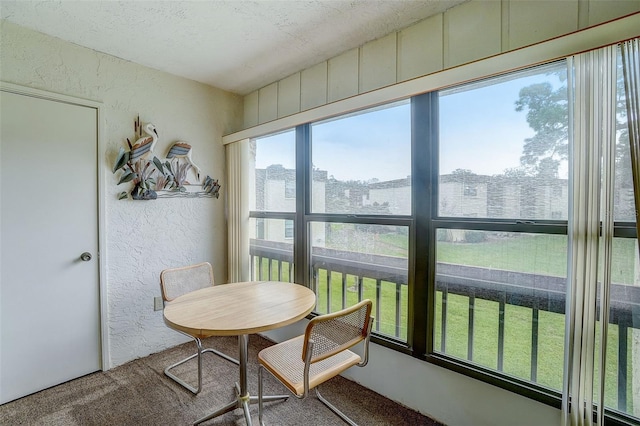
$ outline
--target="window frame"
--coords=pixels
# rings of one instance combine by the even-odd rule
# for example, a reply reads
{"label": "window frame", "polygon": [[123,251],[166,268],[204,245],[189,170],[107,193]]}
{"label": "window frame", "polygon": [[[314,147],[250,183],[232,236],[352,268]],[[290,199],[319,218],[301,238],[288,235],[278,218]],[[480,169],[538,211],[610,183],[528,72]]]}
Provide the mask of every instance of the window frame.
{"label": "window frame", "polygon": [[[519,394],[557,408],[561,407],[562,393],[531,382],[503,374],[497,371],[434,351],[436,279],[435,275],[436,255],[436,229],[441,228],[538,234],[568,235],[568,219],[532,220],[438,216],[439,169],[438,89],[411,97],[411,215],[362,215],[331,213],[311,213],[311,192],[313,167],[311,161],[311,122],[295,126],[296,188],[296,212],[282,212],[250,211],[249,216],[253,218],[263,218],[293,220],[294,226],[294,281],[313,289],[313,279],[310,264],[310,248],[309,231],[311,222],[332,222],[405,226],[408,230],[408,292],[407,343],[374,332],[372,342],[419,359]],[[637,238],[635,222],[614,222],[614,237]],[[635,420],[632,416],[606,408],[606,424],[624,424]],[[419,258],[415,253],[427,253]]]}
{"label": "window frame", "polygon": [[[412,146],[413,191],[415,228],[415,251],[409,257],[414,263],[414,282],[421,283],[426,281],[427,285],[414,288],[413,310],[415,322],[410,326],[413,330],[413,356],[434,364],[519,394],[560,409],[562,401],[562,392],[540,386],[533,382],[502,374],[495,370],[438,352],[434,351],[435,321],[436,274],[436,232],[438,228],[539,234],[568,235],[568,220],[531,220],[440,216],[438,210],[439,192],[439,133],[438,90],[412,97],[412,132],[415,136]],[[635,222],[618,221],[614,223],[614,238],[637,238]],[[629,414],[605,408],[606,424],[626,424],[638,420]],[[420,306],[427,306],[426,322],[418,311]],[[414,253],[427,253],[426,259],[417,259]],[[426,195],[422,188],[427,188]],[[420,186],[415,182],[423,182]]]}
{"label": "window frame", "polygon": [[293,220],[285,220],[284,225],[284,238],[287,240],[293,240],[294,236],[294,225]]}

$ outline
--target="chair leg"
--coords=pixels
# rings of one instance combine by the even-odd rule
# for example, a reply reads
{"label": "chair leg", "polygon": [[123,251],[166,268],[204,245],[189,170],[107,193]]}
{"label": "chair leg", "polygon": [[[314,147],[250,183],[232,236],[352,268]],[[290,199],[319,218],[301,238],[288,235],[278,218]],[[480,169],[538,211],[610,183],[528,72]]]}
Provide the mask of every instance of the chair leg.
{"label": "chair leg", "polygon": [[[260,364],[258,367],[258,410],[259,422],[260,426],[265,426],[263,419],[263,373],[264,367]],[[331,403],[321,395],[317,386],[316,385],[315,390],[317,398],[326,406],[337,415],[346,423],[351,426],[358,426],[357,424]],[[306,394],[303,396],[294,395],[300,399],[305,399]]]}
{"label": "chair leg", "polygon": [[239,365],[239,361],[236,359],[232,358],[232,357],[212,348],[208,348],[203,350],[202,353],[206,353],[207,352],[212,353],[237,365]]}
{"label": "chair leg", "polygon": [[265,426],[263,420],[263,366],[259,364],[258,373],[258,404],[259,422],[260,426]]}
{"label": "chair leg", "polygon": [[196,357],[199,357],[200,353],[198,352],[178,362],[167,367],[164,371],[165,375],[191,392],[197,394],[201,391],[200,386],[197,388],[192,386],[171,372],[170,370]]}
{"label": "chair leg", "polygon": [[[171,365],[164,370],[165,375],[184,387],[194,394],[200,393],[202,386],[202,354],[208,352],[215,354],[239,366],[239,361],[221,352],[210,348],[206,349],[203,349],[201,340],[198,338],[194,338],[197,348],[197,352],[194,354],[178,362]],[[187,383],[182,379],[173,374],[170,370],[196,357],[198,357],[198,386],[195,387]]]}
{"label": "chair leg", "polygon": [[358,425],[336,407],[323,397],[320,393],[317,386],[316,386],[315,390],[317,398],[324,404],[332,411],[342,419],[343,421],[351,426],[358,426]]}

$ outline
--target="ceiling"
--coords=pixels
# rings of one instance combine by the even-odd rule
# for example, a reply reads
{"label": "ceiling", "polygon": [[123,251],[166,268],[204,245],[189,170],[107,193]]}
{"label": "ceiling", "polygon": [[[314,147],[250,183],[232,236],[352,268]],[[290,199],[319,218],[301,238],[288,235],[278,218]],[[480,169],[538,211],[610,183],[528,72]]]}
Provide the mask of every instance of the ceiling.
{"label": "ceiling", "polygon": [[245,0],[175,1],[69,1],[24,1],[1,0],[0,17],[11,22],[83,46],[143,65],[243,95],[365,43],[411,25],[418,21],[448,9],[467,0],[298,0],[281,1],[273,0],[249,1]]}

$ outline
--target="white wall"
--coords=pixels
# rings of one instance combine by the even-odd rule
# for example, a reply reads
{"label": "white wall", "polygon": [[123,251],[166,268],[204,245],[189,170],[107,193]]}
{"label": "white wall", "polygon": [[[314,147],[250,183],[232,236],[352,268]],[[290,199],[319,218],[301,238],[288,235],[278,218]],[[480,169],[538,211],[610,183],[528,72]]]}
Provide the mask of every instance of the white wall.
{"label": "white wall", "polygon": [[[101,285],[106,288],[108,311],[107,316],[110,359],[103,361],[106,369],[187,341],[164,325],[161,311],[153,311],[153,298],[160,295],[159,274],[163,268],[201,261],[211,261],[217,282],[226,282],[226,234],[224,210],[225,168],[221,135],[238,128],[242,118],[242,98],[196,82],[157,71],[53,38],[2,20],[0,26],[0,79],[5,82],[101,102],[102,133],[99,160],[105,168],[102,177],[106,190],[102,201],[106,224],[101,238],[106,239],[106,252],[102,256],[106,272]],[[142,121],[152,121],[157,127],[160,137],[155,151],[161,156],[165,155],[170,143],[178,139],[189,141],[193,147],[193,158],[204,174],[220,179],[222,187],[220,199],[162,199],[150,201],[117,200],[117,193],[131,188],[124,184],[117,187],[117,176],[110,172],[117,148],[126,146],[126,138],[134,138],[133,120],[139,114]]]}

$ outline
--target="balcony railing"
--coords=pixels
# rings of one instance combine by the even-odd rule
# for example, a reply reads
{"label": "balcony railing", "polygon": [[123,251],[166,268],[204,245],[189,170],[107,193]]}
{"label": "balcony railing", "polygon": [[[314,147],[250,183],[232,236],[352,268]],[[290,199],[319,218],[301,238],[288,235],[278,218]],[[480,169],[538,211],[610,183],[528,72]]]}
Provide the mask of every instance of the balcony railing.
{"label": "balcony railing", "polygon": [[[446,354],[447,342],[447,307],[451,295],[464,296],[468,301],[467,360],[473,361],[476,304],[478,300],[498,303],[498,327],[497,370],[502,372],[505,352],[505,313],[507,305],[530,309],[530,380],[537,383],[539,346],[542,337],[538,327],[540,312],[548,312],[564,315],[566,299],[566,278],[441,263],[437,263],[436,290],[439,294],[441,316],[439,350]],[[317,247],[312,250],[311,265],[313,269],[314,289],[326,306],[318,307],[319,311],[330,312],[335,303],[343,307],[347,305],[347,292],[357,292],[358,300],[363,299],[364,279],[375,281],[375,330],[379,332],[381,327],[382,310],[393,310],[395,319],[393,337],[400,339],[406,326],[401,320],[403,307],[407,301],[402,299],[402,287],[408,283],[406,259],[387,256],[373,255]],[[618,326],[617,378],[618,382],[617,406],[620,411],[627,412],[627,373],[632,349],[628,347],[630,328],[638,328],[640,312],[640,287],[612,284],[609,322]],[[261,280],[273,279],[292,281],[293,245],[262,240],[251,240],[250,251],[253,278]],[[395,306],[383,305],[381,298],[382,284],[395,286]],[[332,301],[337,274],[341,298],[340,302]]]}

